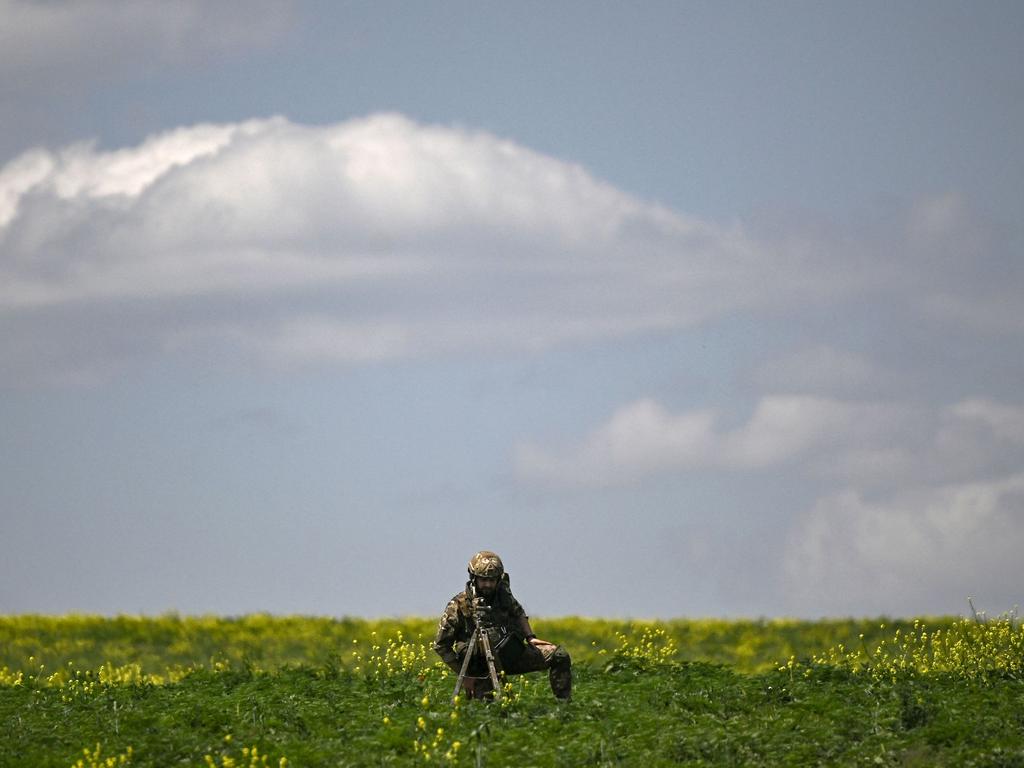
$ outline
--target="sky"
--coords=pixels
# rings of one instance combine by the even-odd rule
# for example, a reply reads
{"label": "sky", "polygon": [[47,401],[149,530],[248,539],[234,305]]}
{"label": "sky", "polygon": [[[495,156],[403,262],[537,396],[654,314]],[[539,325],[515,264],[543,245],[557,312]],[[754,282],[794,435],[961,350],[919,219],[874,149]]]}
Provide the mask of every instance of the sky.
{"label": "sky", "polygon": [[502,555],[516,594],[532,616],[781,617],[950,615],[1010,611],[1024,599],[1024,79],[1024,6],[1015,2],[644,2],[160,2],[156,0],[0,1],[0,594],[0,613],[434,615],[463,584],[467,559],[482,548]]}

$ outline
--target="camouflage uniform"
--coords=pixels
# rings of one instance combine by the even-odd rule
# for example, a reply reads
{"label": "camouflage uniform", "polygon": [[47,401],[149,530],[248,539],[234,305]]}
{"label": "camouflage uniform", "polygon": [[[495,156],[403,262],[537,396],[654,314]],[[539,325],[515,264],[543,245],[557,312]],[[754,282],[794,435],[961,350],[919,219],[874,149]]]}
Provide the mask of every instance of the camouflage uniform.
{"label": "camouflage uniform", "polygon": [[[572,682],[570,656],[562,646],[545,645],[538,649],[527,641],[521,628],[527,616],[522,606],[512,594],[506,576],[500,582],[490,601],[485,603],[482,621],[486,625],[499,673],[514,674],[548,670],[550,685],[555,696],[560,699],[570,699]],[[468,642],[475,626],[471,601],[472,582],[449,602],[440,621],[432,647],[447,665],[458,675],[467,649]],[[471,659],[467,674],[476,678],[475,695],[481,698],[493,690],[483,653],[478,650]]]}

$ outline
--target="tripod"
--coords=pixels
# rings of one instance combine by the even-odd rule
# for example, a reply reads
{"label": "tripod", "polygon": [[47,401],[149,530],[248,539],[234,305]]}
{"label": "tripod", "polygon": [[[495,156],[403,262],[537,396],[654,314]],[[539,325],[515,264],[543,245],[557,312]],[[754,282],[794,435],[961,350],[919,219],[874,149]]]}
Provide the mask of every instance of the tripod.
{"label": "tripod", "polygon": [[475,626],[468,642],[458,678],[456,682],[452,698],[453,704],[463,685],[470,662],[478,647],[482,650],[487,666],[490,679],[494,687],[496,700],[500,700],[502,695],[502,689],[493,652],[491,646],[489,635],[485,628],[481,629],[480,613],[474,600],[474,619]]}

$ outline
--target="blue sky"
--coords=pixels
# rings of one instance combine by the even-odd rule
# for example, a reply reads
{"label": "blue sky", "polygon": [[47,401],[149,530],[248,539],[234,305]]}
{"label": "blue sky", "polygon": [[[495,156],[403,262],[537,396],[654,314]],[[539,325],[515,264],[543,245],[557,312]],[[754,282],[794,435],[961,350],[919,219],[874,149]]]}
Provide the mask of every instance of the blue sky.
{"label": "blue sky", "polygon": [[521,600],[534,615],[681,616],[795,616],[963,613],[968,596],[993,613],[1019,604],[1024,526],[1024,338],[1022,236],[1024,13],[1017,3],[749,3],[537,4],[5,2],[0,2],[0,506],[6,553],[0,565],[0,612],[434,614],[460,585],[469,555],[484,547],[503,554]]}

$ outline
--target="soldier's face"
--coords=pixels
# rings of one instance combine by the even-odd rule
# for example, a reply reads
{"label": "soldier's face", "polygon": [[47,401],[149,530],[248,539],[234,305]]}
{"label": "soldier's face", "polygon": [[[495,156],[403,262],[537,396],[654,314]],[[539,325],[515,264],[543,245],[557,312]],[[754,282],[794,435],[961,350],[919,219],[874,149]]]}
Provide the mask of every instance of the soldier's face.
{"label": "soldier's face", "polygon": [[497,579],[489,579],[481,577],[476,577],[476,588],[482,595],[489,596],[494,593],[497,585]]}

